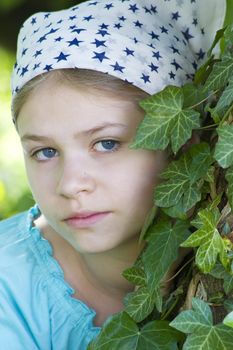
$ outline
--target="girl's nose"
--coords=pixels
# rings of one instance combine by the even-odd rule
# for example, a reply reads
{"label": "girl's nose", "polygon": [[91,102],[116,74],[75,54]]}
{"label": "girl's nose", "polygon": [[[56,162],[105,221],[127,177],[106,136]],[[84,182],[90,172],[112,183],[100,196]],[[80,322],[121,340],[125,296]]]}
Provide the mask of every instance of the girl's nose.
{"label": "girl's nose", "polygon": [[82,192],[90,193],[95,190],[96,185],[94,177],[91,174],[91,170],[86,168],[84,165],[66,164],[63,168],[57,184],[57,193],[67,198],[75,198]]}

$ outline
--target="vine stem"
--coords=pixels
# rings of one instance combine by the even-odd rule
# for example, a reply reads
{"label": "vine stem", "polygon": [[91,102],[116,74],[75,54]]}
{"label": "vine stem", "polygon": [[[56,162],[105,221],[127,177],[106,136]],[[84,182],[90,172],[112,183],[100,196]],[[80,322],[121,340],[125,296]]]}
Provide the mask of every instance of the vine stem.
{"label": "vine stem", "polygon": [[214,200],[217,196],[216,187],[215,182],[210,182],[210,191],[211,199]]}
{"label": "vine stem", "polygon": [[233,105],[231,105],[226,112],[223,117],[220,123],[220,126],[224,123],[231,111],[233,107],[231,106]]}
{"label": "vine stem", "polygon": [[202,130],[215,127],[216,126],[218,126],[218,123],[214,123],[216,124],[207,125],[203,127],[198,128],[195,130]]}
{"label": "vine stem", "polygon": [[175,278],[189,263],[195,258],[193,257],[191,257],[177,272],[169,279],[163,282],[165,283],[169,282]]}
{"label": "vine stem", "polygon": [[161,316],[161,320],[167,319],[166,318],[171,312],[174,308],[178,302],[179,300],[179,299],[177,296],[175,303],[171,305],[171,306],[163,316]]}
{"label": "vine stem", "polygon": [[198,106],[205,102],[206,100],[218,92],[218,88],[217,90],[213,91],[213,93],[209,95],[202,100],[192,106],[189,107],[189,109],[193,109]]}

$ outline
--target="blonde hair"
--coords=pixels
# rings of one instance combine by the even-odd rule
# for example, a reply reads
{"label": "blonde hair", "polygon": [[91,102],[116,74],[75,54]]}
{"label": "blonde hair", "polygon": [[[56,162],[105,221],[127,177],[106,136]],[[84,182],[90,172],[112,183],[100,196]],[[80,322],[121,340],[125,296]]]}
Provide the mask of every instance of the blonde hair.
{"label": "blonde hair", "polygon": [[56,70],[46,73],[40,75],[31,80],[20,89],[13,99],[12,104],[12,115],[14,123],[16,124],[18,115],[22,107],[32,92],[41,85],[41,83],[48,79],[55,79],[59,83],[65,83],[76,88],[91,90],[98,94],[102,94],[103,92],[110,95],[134,102],[136,107],[139,108],[139,101],[149,96],[149,94],[127,82],[108,74],[93,70],[85,69],[59,69],[61,70]]}

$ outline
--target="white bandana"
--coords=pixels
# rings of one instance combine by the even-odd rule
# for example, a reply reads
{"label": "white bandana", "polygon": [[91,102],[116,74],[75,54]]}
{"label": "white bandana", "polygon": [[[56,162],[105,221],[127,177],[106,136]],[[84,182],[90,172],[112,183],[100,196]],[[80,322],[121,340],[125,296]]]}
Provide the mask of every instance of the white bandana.
{"label": "white bandana", "polygon": [[196,70],[207,58],[207,52],[213,41],[216,31],[222,27],[226,9],[225,0],[91,0],[71,8],[57,12],[39,13],[31,16],[24,24],[20,31],[18,39],[17,61],[15,65],[12,80],[12,94],[17,93],[22,86],[36,76],[55,69],[72,68],[81,68],[95,70],[110,74],[128,82],[151,94],[159,91],[168,85],[183,85],[186,81],[191,81]]}

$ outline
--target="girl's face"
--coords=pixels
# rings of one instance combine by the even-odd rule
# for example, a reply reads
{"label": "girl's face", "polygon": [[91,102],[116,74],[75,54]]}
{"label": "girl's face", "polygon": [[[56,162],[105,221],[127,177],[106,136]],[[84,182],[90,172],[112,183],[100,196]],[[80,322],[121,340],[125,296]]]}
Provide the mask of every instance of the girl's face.
{"label": "girl's face", "polygon": [[133,103],[119,99],[76,89],[65,84],[61,84],[52,80],[46,80],[29,97],[20,112],[18,119],[18,128],[23,147],[27,174],[34,197],[47,221],[52,228],[75,247],[78,251],[91,253],[108,251],[121,246],[137,239],[145,219],[153,204],[153,189],[158,181],[158,175],[164,166],[165,162],[165,153],[145,150],[135,150],[128,148],[136,133],[136,129],[143,117],[143,112],[138,110]]}

